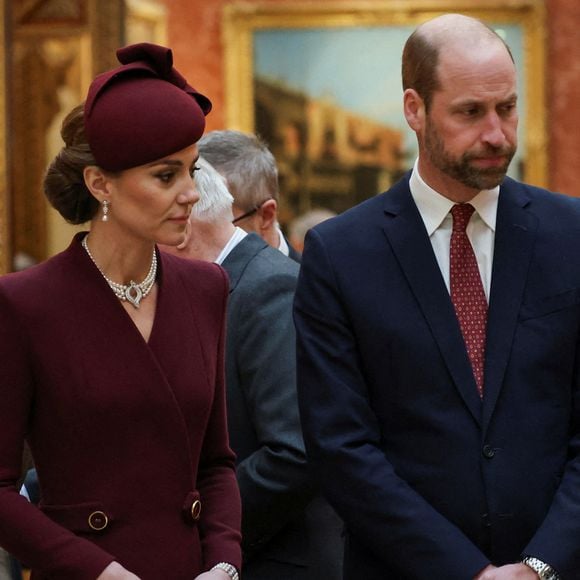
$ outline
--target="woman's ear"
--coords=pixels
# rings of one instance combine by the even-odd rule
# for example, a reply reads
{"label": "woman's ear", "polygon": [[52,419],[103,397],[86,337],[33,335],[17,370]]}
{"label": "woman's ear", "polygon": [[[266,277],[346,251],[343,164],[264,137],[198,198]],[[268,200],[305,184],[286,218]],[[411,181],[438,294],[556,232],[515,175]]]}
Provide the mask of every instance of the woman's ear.
{"label": "woman's ear", "polygon": [[83,175],[86,186],[92,195],[101,203],[101,202],[110,198],[110,181],[99,167],[91,165],[84,168]]}

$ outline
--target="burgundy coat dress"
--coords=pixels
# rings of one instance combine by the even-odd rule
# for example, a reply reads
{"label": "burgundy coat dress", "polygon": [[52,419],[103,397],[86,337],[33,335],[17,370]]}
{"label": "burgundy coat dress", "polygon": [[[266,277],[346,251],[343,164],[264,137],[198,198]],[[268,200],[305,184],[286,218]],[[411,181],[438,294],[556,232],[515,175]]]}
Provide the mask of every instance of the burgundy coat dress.
{"label": "burgundy coat dress", "polygon": [[[34,579],[94,580],[113,559],[144,580],[188,580],[222,560],[240,567],[240,504],[234,469],[234,457],[228,442],[225,410],[223,361],[225,309],[228,286],[226,275],[218,266],[160,254],[159,287],[156,317],[147,343],[80,244],[83,234],[78,234],[66,251],[33,268],[0,278],[0,544],[32,568]],[[42,491],[40,510],[27,502],[16,490],[23,442],[26,437],[32,449]]]}

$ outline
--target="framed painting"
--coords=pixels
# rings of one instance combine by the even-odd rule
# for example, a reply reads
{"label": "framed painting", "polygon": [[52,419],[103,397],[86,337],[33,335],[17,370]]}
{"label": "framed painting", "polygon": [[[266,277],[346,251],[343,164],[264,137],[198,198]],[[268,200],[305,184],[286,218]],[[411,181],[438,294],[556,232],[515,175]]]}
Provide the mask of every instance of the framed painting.
{"label": "framed painting", "polygon": [[511,48],[518,71],[519,148],[510,170],[513,176],[538,185],[546,185],[547,174],[544,81],[544,8],[541,0],[380,0],[296,2],[243,1],[230,4],[224,9],[224,27],[227,127],[258,133],[267,142],[278,162],[284,203],[283,214],[289,218],[315,207],[324,207],[339,212],[387,188],[411,167],[417,154],[415,137],[407,125],[402,112],[401,57],[404,42],[418,24],[444,12],[458,12],[480,18],[494,28]]}

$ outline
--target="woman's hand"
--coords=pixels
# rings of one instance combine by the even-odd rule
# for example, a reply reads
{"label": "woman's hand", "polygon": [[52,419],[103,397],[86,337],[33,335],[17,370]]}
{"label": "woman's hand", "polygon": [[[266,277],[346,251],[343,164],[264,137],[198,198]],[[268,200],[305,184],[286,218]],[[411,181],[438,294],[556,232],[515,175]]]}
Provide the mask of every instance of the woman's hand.
{"label": "woman's hand", "polygon": [[230,576],[224,571],[219,569],[214,569],[216,570],[211,570],[203,573],[197,576],[196,576],[194,580],[230,580]]}
{"label": "woman's hand", "polygon": [[102,573],[98,576],[97,580],[139,580],[138,576],[135,575],[127,570],[117,562],[114,561],[105,568]]}

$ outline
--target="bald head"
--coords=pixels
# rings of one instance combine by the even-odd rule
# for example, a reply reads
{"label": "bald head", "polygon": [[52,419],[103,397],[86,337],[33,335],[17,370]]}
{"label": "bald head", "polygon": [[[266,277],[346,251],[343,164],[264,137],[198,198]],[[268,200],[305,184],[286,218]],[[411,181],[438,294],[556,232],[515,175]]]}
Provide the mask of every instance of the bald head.
{"label": "bald head", "polygon": [[491,44],[501,44],[513,60],[510,50],[500,36],[480,20],[460,14],[446,14],[435,18],[419,26],[408,39],[403,50],[402,67],[403,89],[414,89],[423,100],[428,113],[434,92],[440,88],[440,82],[438,70],[441,54],[448,51],[459,56],[463,53],[475,50],[481,51]]}
{"label": "bald head", "polygon": [[487,25],[478,19],[460,14],[451,13],[442,15],[426,22],[418,27],[414,33],[421,35],[435,44],[440,46],[449,43],[459,42],[462,45],[478,45],[486,40],[492,40],[497,41],[502,39]]}

